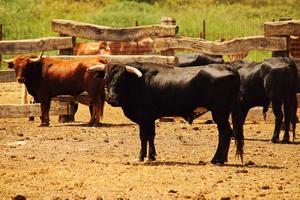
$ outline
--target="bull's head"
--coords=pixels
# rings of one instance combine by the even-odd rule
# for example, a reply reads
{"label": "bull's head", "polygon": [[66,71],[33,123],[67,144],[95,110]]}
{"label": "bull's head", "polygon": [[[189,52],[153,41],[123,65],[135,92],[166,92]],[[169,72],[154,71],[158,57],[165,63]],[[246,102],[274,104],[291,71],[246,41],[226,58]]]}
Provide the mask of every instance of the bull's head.
{"label": "bull's head", "polygon": [[39,62],[40,62],[42,58],[43,52],[42,52],[40,56],[36,58],[32,58],[32,56],[25,56],[23,55],[15,57],[14,59],[6,60],[2,60],[8,64],[8,68],[13,69],[14,69],[16,74],[16,78],[19,83],[25,83],[25,72],[26,70],[30,64],[30,63]]}
{"label": "bull's head", "polygon": [[142,77],[142,73],[136,68],[128,65],[108,64],[106,65],[97,65],[89,68],[88,71],[93,72],[97,72],[99,76],[100,76],[104,77],[105,83],[105,96],[106,100],[110,105],[115,106],[120,106],[120,97],[125,91],[123,90],[128,90],[128,88],[126,88],[126,82],[136,78]]}

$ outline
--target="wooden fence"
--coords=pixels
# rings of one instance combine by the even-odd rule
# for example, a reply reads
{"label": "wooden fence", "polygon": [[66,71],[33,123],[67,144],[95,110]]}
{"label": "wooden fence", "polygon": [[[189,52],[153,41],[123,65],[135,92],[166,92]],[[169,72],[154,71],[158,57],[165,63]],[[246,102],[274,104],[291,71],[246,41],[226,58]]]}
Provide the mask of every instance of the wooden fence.
{"label": "wooden fence", "polygon": [[[111,55],[99,56],[107,58],[109,62],[127,63],[136,61],[141,62],[150,62],[176,65],[178,60],[174,56],[176,50],[186,50],[196,52],[200,52],[212,55],[225,55],[236,54],[253,50],[289,52],[289,54],[295,57],[298,63],[300,61],[299,54],[293,53],[295,47],[292,46],[291,38],[299,38],[300,34],[300,20],[293,20],[277,22],[265,22],[264,29],[265,34],[262,36],[250,36],[221,42],[217,41],[213,42],[202,39],[177,36],[178,28],[174,19],[163,17],[161,24],[156,25],[116,28],[102,26],[86,23],[78,22],[70,20],[56,19],[52,19],[52,31],[59,33],[60,37],[55,37],[10,41],[6,40],[0,41],[0,54],[16,54],[42,51],[59,50],[61,56],[54,56],[66,59],[73,59],[91,56],[72,56],[74,47],[76,44],[76,37],[86,38],[88,39],[115,42],[133,42],[137,43],[146,38],[151,38],[153,41],[153,53],[162,55]],[[14,72],[9,71],[0,72],[0,82],[6,82],[15,80]]]}

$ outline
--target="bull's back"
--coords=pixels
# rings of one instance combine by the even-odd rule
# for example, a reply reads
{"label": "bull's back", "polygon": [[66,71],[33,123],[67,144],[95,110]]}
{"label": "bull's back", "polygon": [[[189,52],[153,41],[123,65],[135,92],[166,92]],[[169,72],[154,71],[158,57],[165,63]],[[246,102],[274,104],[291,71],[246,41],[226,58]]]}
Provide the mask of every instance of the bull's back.
{"label": "bull's back", "polygon": [[[220,65],[212,65],[200,69],[198,68],[190,67],[182,69],[176,69],[178,68],[168,70],[151,77],[153,80],[148,82],[152,84],[148,85],[150,89],[152,98],[162,115],[180,115],[184,113],[192,112],[196,107],[202,106],[210,109],[217,106],[221,107],[231,101],[232,101],[233,97],[239,90],[239,76],[236,71],[228,69],[228,66]],[[170,71],[174,71],[171,74]]]}
{"label": "bull's back", "polygon": [[60,60],[56,62],[52,61],[45,64],[43,71],[43,78],[45,87],[54,95],[66,94],[75,95],[79,94],[84,91],[87,90],[89,85],[93,78],[92,74],[87,73],[87,68],[93,65],[98,64],[97,59],[89,59],[91,60],[71,61],[62,61]]}

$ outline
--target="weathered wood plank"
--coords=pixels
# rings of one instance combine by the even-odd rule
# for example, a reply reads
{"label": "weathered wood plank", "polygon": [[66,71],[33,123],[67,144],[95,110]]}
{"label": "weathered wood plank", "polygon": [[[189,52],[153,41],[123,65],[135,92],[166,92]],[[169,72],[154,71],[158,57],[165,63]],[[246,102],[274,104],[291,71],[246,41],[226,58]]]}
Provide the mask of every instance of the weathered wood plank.
{"label": "weathered wood plank", "polygon": [[266,37],[275,36],[291,36],[289,35],[295,36],[300,35],[300,20],[288,20],[286,21],[267,22],[264,23],[264,34]]}
{"label": "weathered wood plank", "polygon": [[[41,107],[39,103],[37,104],[14,104],[0,105],[0,118],[17,118],[28,117],[32,116],[33,117],[37,117],[41,116]],[[70,114],[70,106],[68,102],[53,102],[51,105],[50,111],[49,115],[65,115]]]}
{"label": "weathered wood plank", "polygon": [[54,98],[52,98],[52,101],[67,102],[73,101],[78,102],[85,105],[90,105],[91,99],[88,95],[87,92],[85,92],[80,95],[75,96],[67,95],[60,95]]}
{"label": "weathered wood plank", "polygon": [[15,72],[14,70],[1,70],[0,73],[0,83],[5,82],[12,82],[16,81],[16,77]]}
{"label": "weathered wood plank", "polygon": [[59,33],[77,37],[106,41],[138,41],[145,38],[152,37],[150,38],[163,37],[171,37],[175,36],[178,30],[177,26],[152,25],[147,26],[129,27],[131,28],[126,27],[116,28],[109,27],[86,23],[79,22],[71,20],[53,19],[52,22],[52,30]]}
{"label": "weathered wood plank", "polygon": [[3,54],[15,54],[28,53],[40,51],[46,51],[64,49],[73,47],[72,41],[72,37],[48,37],[46,38],[29,39],[19,40],[4,40],[0,41],[0,53]]}
{"label": "weathered wood plank", "polygon": [[67,59],[65,60],[78,59],[93,58],[97,57],[106,58],[108,62],[113,63],[125,64],[133,62],[148,63],[155,63],[173,65],[177,65],[178,61],[179,60],[175,57],[173,56],[169,56],[149,55],[93,55],[75,56],[62,55],[60,56],[49,56],[53,58]]}
{"label": "weathered wood plank", "polygon": [[157,51],[172,49],[183,50],[190,50],[196,52],[200,52],[209,54],[214,55],[225,55],[236,54],[242,52],[246,52],[250,50],[266,50],[273,51],[286,50],[287,46],[285,38],[277,38],[271,37],[267,38],[263,36],[251,36],[253,37],[236,38],[228,41],[220,42],[213,42],[201,39],[182,37],[155,38],[154,45]]}

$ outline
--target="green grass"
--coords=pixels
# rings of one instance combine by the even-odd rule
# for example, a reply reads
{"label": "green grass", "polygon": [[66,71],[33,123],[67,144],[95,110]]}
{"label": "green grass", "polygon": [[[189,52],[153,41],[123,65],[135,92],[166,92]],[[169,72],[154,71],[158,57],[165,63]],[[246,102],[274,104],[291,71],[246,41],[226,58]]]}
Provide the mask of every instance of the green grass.
{"label": "green grass", "polygon": [[[151,4],[133,1],[109,0],[105,0],[101,1],[97,0],[35,0],[0,0],[0,21],[3,25],[4,39],[22,39],[52,36],[57,36],[58,34],[51,31],[51,19],[57,18],[69,19],[115,27],[134,26],[136,21],[141,25],[146,25],[159,23],[162,16],[170,16],[175,18],[179,27],[179,36],[199,37],[199,32],[202,31],[202,21],[205,20],[206,24],[206,38],[209,40],[217,40],[221,38],[228,39],[247,36],[263,34],[263,22],[268,21],[282,17],[288,16],[294,19],[300,19],[300,2],[296,0],[279,0],[275,1],[265,0],[226,0],[222,1],[210,0],[167,0],[149,1],[156,2]],[[260,60],[266,57],[270,56],[270,52],[259,52],[251,52],[247,59],[254,60]]]}

